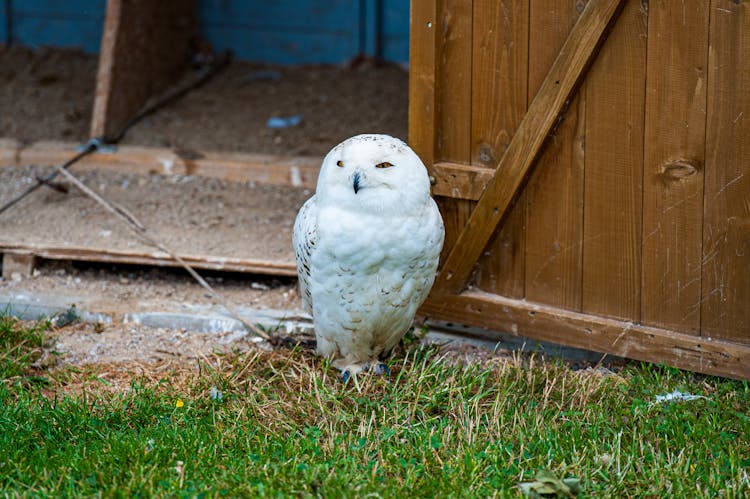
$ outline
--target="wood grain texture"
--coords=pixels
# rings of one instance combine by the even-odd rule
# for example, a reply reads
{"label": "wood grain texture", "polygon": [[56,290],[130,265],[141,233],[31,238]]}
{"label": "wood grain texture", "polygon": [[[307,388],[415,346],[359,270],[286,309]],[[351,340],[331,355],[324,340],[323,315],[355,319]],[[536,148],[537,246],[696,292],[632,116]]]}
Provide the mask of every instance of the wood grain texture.
{"label": "wood grain texture", "polygon": [[645,138],[644,152],[643,223],[642,321],[647,324],[698,335],[700,326],[702,211],[706,108],[706,78],[709,8],[709,0],[694,0],[690,2],[655,1],[649,3]]}
{"label": "wood grain texture", "polygon": [[436,68],[436,159],[440,161],[450,161],[469,164],[471,153],[472,91],[472,61],[471,56],[473,32],[472,27],[473,0],[437,0],[438,12]]}
{"label": "wood grain texture", "polygon": [[[473,0],[438,0],[437,5],[438,19],[436,43],[436,125],[435,134],[436,160],[457,162],[466,164],[470,163],[472,108],[472,62],[471,58],[472,42],[472,18]],[[442,255],[446,256],[459,234],[463,229],[475,203],[464,199],[439,197],[437,201],[444,219],[446,234]]]}
{"label": "wood grain texture", "polygon": [[[199,152],[193,151],[189,152],[166,148],[139,146],[120,146],[115,153],[92,153],[75,164],[74,170],[78,171],[90,169],[108,169],[139,174],[192,175],[211,177],[240,182],[256,182],[266,184],[290,186],[309,189],[315,189],[321,161],[319,157],[306,157],[282,156],[214,151]],[[75,155],[77,144],[68,142],[37,142],[14,150],[14,161],[0,162],[0,167],[33,165],[42,166],[55,166],[63,163]],[[0,142],[0,158],[6,155]]]}
{"label": "wood grain texture", "polygon": [[711,4],[708,72],[707,141],[704,201],[701,333],[704,336],[750,343],[750,142],[750,23],[750,4],[724,0],[714,0]]}
{"label": "wood grain texture", "polygon": [[450,197],[456,199],[471,200],[475,201],[479,199],[486,186],[496,171],[491,168],[455,163],[441,162],[428,166],[429,175],[435,180],[432,189],[433,195]]}
{"label": "wood grain texture", "polygon": [[101,47],[91,128],[91,137],[110,137],[117,133],[142,107],[151,96],[165,89],[169,84],[174,82],[187,67],[190,59],[190,40],[197,32],[196,7],[194,0],[165,0],[157,2],[148,0],[108,0]]}
{"label": "wood grain texture", "polygon": [[641,292],[642,191],[647,13],[640,2],[630,1],[626,6],[590,71],[586,83],[586,138],[583,255],[582,312],[636,321],[640,321]]}
{"label": "wood grain texture", "polygon": [[[578,93],[573,97],[562,122],[548,141],[525,189],[526,219],[525,295],[528,300],[573,310],[581,310],[581,296],[583,213],[584,153],[583,147],[585,124],[585,81]],[[582,0],[550,0],[543,2],[530,2],[529,71],[529,101],[534,97],[585,4]]]}
{"label": "wood grain texture", "polygon": [[[182,267],[167,254],[161,251],[147,252],[133,252],[110,249],[95,249],[82,247],[38,245],[0,244],[0,253],[22,253],[48,259],[145,265],[176,267]],[[216,257],[201,255],[180,254],[180,257],[193,268],[235,272],[239,272],[291,276],[297,276],[296,264],[294,261],[285,262],[269,261],[258,259],[249,259]]]}
{"label": "wood grain texture", "polygon": [[[475,0],[472,81],[472,97],[471,164],[496,168],[499,160],[506,151],[527,109],[528,75],[528,32],[529,2],[521,0]],[[476,271],[476,284],[482,289],[507,296],[522,297],[524,293],[525,237],[525,202],[521,198],[512,208],[503,225],[489,242],[486,249],[479,259]],[[504,171],[498,168],[498,174],[504,175]]]}
{"label": "wood grain texture", "polygon": [[413,0],[411,4],[410,44],[408,139],[409,144],[427,166],[434,162],[435,146],[435,57],[436,9],[435,0]]}
{"label": "wood grain texture", "polygon": [[553,128],[597,51],[607,29],[614,20],[622,5],[622,0],[592,0],[587,6],[575,26],[513,137],[498,166],[498,174],[494,176],[472,213],[466,228],[461,234],[444,264],[433,289],[434,294],[458,293],[463,289],[476,262],[499,223],[504,219],[513,200],[517,195],[540,152],[545,139]]}
{"label": "wood grain texture", "polygon": [[494,330],[505,331],[535,339],[557,343],[649,362],[666,363],[681,368],[704,373],[750,380],[750,346],[676,333],[666,330],[598,316],[563,310],[522,300],[512,299],[478,291],[471,291],[462,294],[431,299],[420,309],[419,314],[431,318],[476,325]]}

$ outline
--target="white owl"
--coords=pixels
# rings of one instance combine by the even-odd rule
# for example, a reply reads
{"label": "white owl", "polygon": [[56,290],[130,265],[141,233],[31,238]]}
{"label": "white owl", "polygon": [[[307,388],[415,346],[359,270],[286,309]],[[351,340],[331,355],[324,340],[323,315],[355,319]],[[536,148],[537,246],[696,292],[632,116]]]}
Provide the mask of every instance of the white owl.
{"label": "white owl", "polygon": [[387,135],[365,134],[350,138],[333,148],[323,160],[315,194],[300,209],[294,225],[293,240],[303,304],[313,317],[318,353],[333,359],[333,365],[343,373],[345,379],[364,370],[388,371],[379,359],[388,354],[411,326],[416,311],[426,298],[433,283],[444,238],[443,222],[436,204],[430,196],[430,182],[425,167],[417,155],[402,141]]}

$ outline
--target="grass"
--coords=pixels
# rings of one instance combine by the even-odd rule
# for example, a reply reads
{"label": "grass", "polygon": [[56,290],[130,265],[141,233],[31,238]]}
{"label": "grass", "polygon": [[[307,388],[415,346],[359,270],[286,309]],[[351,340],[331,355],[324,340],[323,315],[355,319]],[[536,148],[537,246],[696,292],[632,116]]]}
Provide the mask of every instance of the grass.
{"label": "grass", "polygon": [[6,314],[0,313],[0,381],[6,382],[22,380],[32,363],[40,359],[44,352],[45,331],[50,325],[44,321],[32,324],[23,324],[14,318]]}
{"label": "grass", "polygon": [[[496,360],[479,365],[461,365],[431,348],[416,347],[392,361],[391,379],[368,377],[344,385],[326,363],[303,351],[253,352],[241,355],[216,356],[197,371],[182,366],[156,376],[137,376],[126,390],[101,389],[105,373],[95,369],[51,373],[53,388],[7,382],[0,384],[0,490],[10,495],[261,496],[386,497],[519,496],[518,484],[546,469],[559,478],[579,477],[585,497],[671,496],[676,497],[742,497],[750,494],[750,389],[747,383],[691,374],[670,368],[632,363],[613,376],[572,370],[560,363],[543,362],[535,357]],[[29,366],[23,350],[12,346],[33,344],[40,328],[32,326],[28,341],[17,333],[8,341],[3,328],[3,352],[10,347],[18,363],[14,371],[4,367],[4,375]],[[690,402],[654,403],[656,395],[679,390],[708,397]],[[79,379],[92,380],[81,392],[69,393],[65,385]]]}

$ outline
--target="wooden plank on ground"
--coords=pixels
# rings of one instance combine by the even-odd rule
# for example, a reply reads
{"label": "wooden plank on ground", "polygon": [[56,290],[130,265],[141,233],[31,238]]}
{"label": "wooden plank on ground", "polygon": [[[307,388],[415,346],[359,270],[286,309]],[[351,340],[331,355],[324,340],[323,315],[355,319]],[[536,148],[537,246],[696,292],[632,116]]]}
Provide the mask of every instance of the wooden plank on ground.
{"label": "wooden plank on ground", "polygon": [[[472,113],[472,164],[496,168],[500,157],[504,154],[527,109],[529,46],[528,36],[529,2],[517,0],[494,1],[490,0],[475,0],[474,27]],[[525,231],[525,203],[521,199],[512,209],[496,235],[490,240],[486,250],[479,258],[477,267],[476,284],[482,289],[507,296],[522,297],[524,293]],[[498,175],[504,175],[505,171],[498,168]]]}
{"label": "wooden plank on ground", "polygon": [[[191,175],[220,178],[226,180],[288,186],[315,189],[321,158],[309,156],[282,156],[212,151],[184,151],[176,149],[140,146],[119,146],[114,153],[92,153],[75,164],[73,171],[83,171],[93,169],[113,170],[138,174]],[[0,166],[55,166],[63,163],[75,155],[78,144],[69,142],[38,142],[23,147],[11,141],[0,140]]]}
{"label": "wooden plank on ground", "polygon": [[432,164],[434,160],[435,120],[435,40],[437,28],[436,23],[436,0],[411,1],[410,22],[409,89],[408,138],[409,144],[420,157],[426,165]]}
{"label": "wooden plank on ground", "polygon": [[594,56],[608,28],[620,10],[623,0],[591,0],[587,6],[572,31],[537,95],[513,137],[498,166],[498,172],[485,190],[462,233],[443,266],[433,289],[434,294],[457,293],[464,288],[474,264],[482,253],[495,230],[506,215],[514,199],[518,194],[531,168],[541,151],[544,141],[556,123]]}
{"label": "wooden plank on ground", "polygon": [[189,64],[190,52],[190,39],[197,34],[196,5],[195,0],[108,0],[100,55],[95,99],[91,127],[91,137],[112,137],[138,112],[152,95],[160,92],[176,80]]}
{"label": "wooden plank on ground", "polygon": [[6,251],[2,253],[2,278],[9,281],[19,277],[24,278],[28,277],[32,275],[35,261],[35,258],[33,254],[21,251]]}
{"label": "wooden plank on ground", "polygon": [[750,5],[727,0],[713,0],[711,8],[708,73],[707,141],[704,204],[701,333],[704,336],[750,343],[750,142]]}
{"label": "wooden plank on ground", "polygon": [[[525,188],[526,213],[525,297],[529,300],[572,310],[581,310],[581,296],[584,162],[585,82],[577,95],[573,97],[562,122],[549,140]],[[584,6],[580,0],[549,0],[541,2],[530,2],[529,51],[529,101],[535,95],[548,71]]]}
{"label": "wooden plank on ground", "polygon": [[12,166],[18,163],[20,151],[22,146],[18,140],[7,138],[0,138],[0,167],[5,166]]}
{"label": "wooden plank on ground", "polygon": [[681,368],[704,373],[750,380],[750,346],[671,332],[667,330],[603,317],[575,312],[477,291],[470,291],[459,295],[434,297],[423,305],[418,314],[431,318],[475,325],[494,330],[505,331],[527,337],[649,362],[666,363]]}
{"label": "wooden plank on ground", "polygon": [[695,0],[677,5],[673,2],[650,2],[648,16],[648,50],[644,160],[642,310],[642,321],[646,324],[698,335],[700,325],[703,189],[705,139],[709,9],[709,0]]}
{"label": "wooden plank on ground", "polygon": [[[23,245],[6,243],[0,245],[0,253],[13,254],[20,253],[48,259],[112,263],[177,267],[182,266],[162,251],[146,252],[133,252],[109,249],[63,246],[41,245]],[[200,269],[291,276],[297,276],[296,265],[293,261],[283,262],[266,261],[259,259],[250,259],[181,254],[181,258],[192,267]]]}
{"label": "wooden plank on ground", "polygon": [[639,322],[641,301],[642,190],[647,13],[639,2],[628,2],[612,32],[589,72],[586,83],[586,141],[583,252],[582,312],[618,318]]}
{"label": "wooden plank on ground", "polygon": [[[436,45],[436,81],[435,98],[436,114],[435,161],[450,161],[466,164],[470,163],[471,147],[472,97],[472,22],[473,0],[438,0],[438,15]],[[463,228],[475,203],[460,198],[446,197],[436,198],[442,214],[446,230],[446,236],[442,256],[445,257]]]}

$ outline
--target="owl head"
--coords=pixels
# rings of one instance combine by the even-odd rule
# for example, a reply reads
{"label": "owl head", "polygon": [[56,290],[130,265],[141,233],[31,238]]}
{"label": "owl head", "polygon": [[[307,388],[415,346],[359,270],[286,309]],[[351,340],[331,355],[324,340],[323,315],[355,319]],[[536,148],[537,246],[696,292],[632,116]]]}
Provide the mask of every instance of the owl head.
{"label": "owl head", "polygon": [[316,195],[320,203],[332,203],[352,209],[377,210],[384,212],[395,212],[407,210],[413,206],[421,206],[430,198],[430,182],[425,166],[413,150],[401,140],[384,134],[362,134],[350,138],[335,146],[324,158],[317,184]]}

